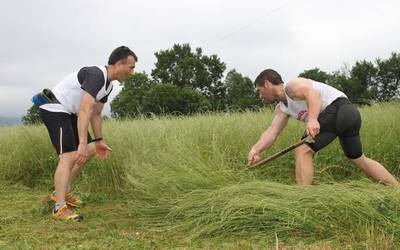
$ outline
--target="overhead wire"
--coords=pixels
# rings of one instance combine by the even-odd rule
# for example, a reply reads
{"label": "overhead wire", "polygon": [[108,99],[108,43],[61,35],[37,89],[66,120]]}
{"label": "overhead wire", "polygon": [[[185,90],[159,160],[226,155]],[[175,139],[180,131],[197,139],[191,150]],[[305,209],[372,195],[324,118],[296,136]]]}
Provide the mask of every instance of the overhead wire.
{"label": "overhead wire", "polygon": [[236,30],[233,31],[226,34],[220,38],[212,42],[208,43],[207,47],[209,47],[221,42],[238,33],[246,29],[251,26],[255,23],[260,21],[264,19],[270,14],[277,12],[287,6],[292,0],[289,0],[287,1],[281,5],[264,13],[262,16],[242,26]]}

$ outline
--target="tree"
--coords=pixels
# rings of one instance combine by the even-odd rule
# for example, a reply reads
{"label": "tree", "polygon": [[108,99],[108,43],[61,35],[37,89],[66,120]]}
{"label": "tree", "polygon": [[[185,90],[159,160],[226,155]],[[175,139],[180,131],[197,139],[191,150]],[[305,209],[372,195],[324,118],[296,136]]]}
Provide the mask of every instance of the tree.
{"label": "tree", "polygon": [[171,83],[179,87],[189,87],[197,90],[209,99],[214,109],[220,109],[224,108],[225,88],[222,81],[223,73],[227,66],[215,55],[208,56],[202,55],[202,48],[197,48],[193,53],[189,44],[175,44],[172,49],[164,50],[155,53],[157,61],[151,74],[154,80],[161,83]]}
{"label": "tree", "polygon": [[133,75],[128,78],[122,83],[123,87],[119,94],[115,97],[111,103],[111,111],[112,117],[119,118],[131,117],[135,117],[139,114],[143,113],[143,109],[142,105],[143,97],[148,90],[154,85],[154,82],[150,80],[148,76],[144,73],[137,73]]}
{"label": "tree", "polygon": [[228,107],[235,110],[246,109],[253,109],[262,106],[263,104],[256,91],[253,83],[248,77],[244,77],[234,69],[229,71],[225,79],[225,84],[227,91],[226,97],[227,101]]}
{"label": "tree", "polygon": [[379,100],[384,101],[392,99],[394,97],[400,97],[400,53],[392,53],[390,58],[386,60],[377,59],[377,66],[378,70],[377,77],[377,83],[379,91],[377,98]]}
{"label": "tree", "polygon": [[37,106],[33,105],[27,110],[27,114],[26,115],[22,117],[22,121],[24,125],[38,124],[42,123],[42,121],[39,115],[38,108]]}
{"label": "tree", "polygon": [[330,79],[330,75],[327,73],[323,71],[322,71],[318,68],[313,68],[315,69],[306,70],[300,74],[299,73],[299,77],[302,77],[311,79],[315,81],[326,83]]}
{"label": "tree", "polygon": [[352,98],[355,102],[364,103],[366,100],[375,98],[377,94],[377,89],[376,78],[377,70],[373,64],[373,63],[364,60],[362,61],[357,61],[355,65],[351,70],[350,75],[352,82],[351,88],[352,90]]}
{"label": "tree", "polygon": [[210,104],[206,98],[201,94],[197,91],[193,89],[185,87],[182,88],[175,85],[169,84],[160,84],[155,86],[148,91],[143,98],[143,109],[144,113],[151,113],[159,115],[162,114],[181,114],[185,115],[208,110],[210,108]]}
{"label": "tree", "polygon": [[371,63],[364,61],[360,62],[356,62],[356,64],[352,69],[346,64],[340,71],[336,71],[331,74],[328,84],[344,92],[351,101],[355,103],[366,104],[369,102],[367,101],[371,96],[370,90],[373,91],[372,87],[368,85],[373,83],[373,66]]}

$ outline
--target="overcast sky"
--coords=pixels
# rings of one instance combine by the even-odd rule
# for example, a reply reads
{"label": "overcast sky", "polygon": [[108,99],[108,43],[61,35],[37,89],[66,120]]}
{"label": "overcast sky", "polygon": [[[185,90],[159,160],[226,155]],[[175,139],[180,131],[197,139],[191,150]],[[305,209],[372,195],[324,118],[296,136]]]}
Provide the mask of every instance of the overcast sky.
{"label": "overcast sky", "polygon": [[[52,87],[68,74],[84,66],[93,65],[105,65],[111,50],[120,45],[129,46],[139,56],[136,71],[150,74],[155,62],[154,52],[172,47],[174,43],[190,43],[192,48],[201,47],[206,55],[217,54],[221,60],[227,64],[227,71],[234,69],[253,80],[260,71],[266,68],[272,68],[281,73],[285,81],[289,80],[305,70],[317,67],[328,72],[338,70],[346,63],[352,66],[358,59],[374,60],[378,58],[388,58],[391,52],[400,52],[400,0],[333,0],[329,1],[317,0],[248,0],[244,1],[222,0],[203,0],[199,1],[181,0],[96,0],[0,0],[0,35],[0,116],[23,116],[31,105],[30,97],[45,87]],[[120,88],[116,88],[112,96],[115,96]],[[108,106],[105,113],[109,113]]]}

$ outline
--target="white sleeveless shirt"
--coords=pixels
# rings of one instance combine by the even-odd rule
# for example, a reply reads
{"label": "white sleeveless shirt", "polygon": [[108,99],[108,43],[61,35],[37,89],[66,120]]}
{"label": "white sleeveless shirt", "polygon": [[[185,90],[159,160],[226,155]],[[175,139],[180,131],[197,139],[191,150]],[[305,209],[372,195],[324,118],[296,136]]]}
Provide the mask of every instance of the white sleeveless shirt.
{"label": "white sleeveless shirt", "polygon": [[[60,103],[49,103],[41,106],[40,108],[53,112],[62,112],[70,114],[78,114],[82,98],[85,92],[81,87],[81,85],[78,80],[78,70],[66,77],[51,90],[55,96]],[[106,88],[107,84],[107,70],[105,66],[96,66],[102,71],[105,79],[103,87],[100,90],[95,97],[96,101],[99,101],[110,93],[112,89],[112,84],[109,85],[107,90]]]}
{"label": "white sleeveless shirt", "polygon": [[[306,100],[302,100],[296,101],[290,98],[285,91],[285,94],[287,102],[287,106],[282,102],[278,103],[281,111],[301,121],[306,122],[308,121],[308,109]],[[323,83],[311,80],[312,82],[313,88],[317,90],[320,94],[321,100],[321,104],[320,113],[330,104],[335,100],[340,97],[348,98],[344,93],[340,91],[335,88]],[[283,88],[285,90],[289,83],[284,83]]]}

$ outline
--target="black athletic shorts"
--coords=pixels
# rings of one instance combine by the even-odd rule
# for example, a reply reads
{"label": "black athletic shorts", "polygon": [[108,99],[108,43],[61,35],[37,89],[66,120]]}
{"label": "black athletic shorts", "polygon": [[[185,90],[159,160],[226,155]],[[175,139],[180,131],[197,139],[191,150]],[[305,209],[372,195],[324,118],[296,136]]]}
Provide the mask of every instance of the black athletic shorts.
{"label": "black athletic shorts", "polygon": [[[73,114],[69,114],[62,112],[52,112],[39,108],[39,114],[42,120],[47,128],[51,141],[58,155],[65,153],[76,151],[78,147],[79,143],[78,131],[77,126],[77,116]],[[89,143],[93,141],[88,132],[88,141]]]}
{"label": "black athletic shorts", "polygon": [[[320,124],[320,133],[315,138],[315,143],[307,143],[315,153],[317,152],[329,144],[338,136],[342,148],[346,156],[350,159],[356,159],[363,155],[359,132],[361,125],[361,117],[357,107],[350,102],[347,98],[338,98],[324,109],[318,116],[318,121]],[[303,137],[304,139],[307,135],[305,131]]]}

